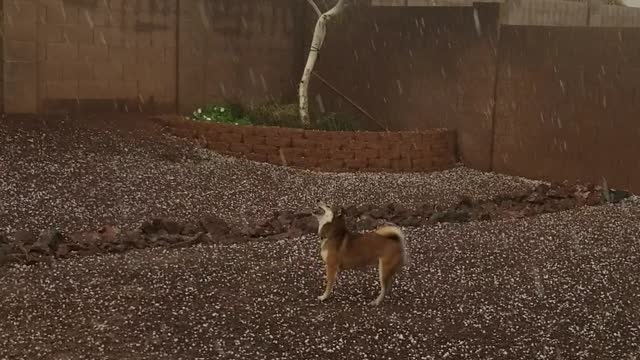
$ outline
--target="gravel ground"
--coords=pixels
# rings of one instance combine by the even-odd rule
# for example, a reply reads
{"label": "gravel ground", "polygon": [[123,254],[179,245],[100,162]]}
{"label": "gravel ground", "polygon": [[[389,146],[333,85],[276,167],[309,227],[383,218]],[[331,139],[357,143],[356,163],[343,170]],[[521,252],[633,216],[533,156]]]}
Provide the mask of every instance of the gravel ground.
{"label": "gravel ground", "polygon": [[[453,224],[407,229],[412,263],[399,277],[384,306],[376,309],[366,305],[378,293],[375,270],[342,274],[333,300],[320,304],[316,299],[324,284],[316,237],[231,245],[201,246],[178,250],[147,249],[119,255],[79,257],[47,265],[9,267],[0,272],[0,359],[250,359],[254,358],[303,359],[330,358],[427,359],[640,359],[640,201],[633,199],[617,205],[590,207],[518,220]],[[397,202],[410,206],[427,202],[449,205],[465,194],[477,199],[530,188],[534,182],[459,168],[439,173],[402,175],[372,174],[318,174],[225,158],[163,134],[152,122],[133,117],[69,120],[5,118],[0,124],[0,231],[37,230],[53,227],[66,231],[93,228],[109,223],[131,228],[154,216],[170,216],[187,222],[213,213],[236,225],[268,215],[269,211],[306,208],[316,197],[345,204]]]}
{"label": "gravel ground", "polygon": [[299,210],[308,207],[319,197],[333,203],[352,204],[398,202],[408,207],[426,202],[448,205],[456,201],[459,194],[478,199],[531,188],[535,183],[522,179],[479,172],[464,168],[429,174],[319,174],[223,157],[182,140],[167,136],[151,121],[133,115],[129,116],[84,118],[80,120],[5,118],[0,123],[0,231],[11,232],[24,229],[34,231],[54,228],[66,232],[90,229],[106,224],[135,227],[151,217],[166,216],[188,221],[215,213],[232,225],[240,227],[248,221],[266,217],[272,210]]}
{"label": "gravel ground", "polygon": [[377,309],[367,305],[377,292],[375,271],[346,273],[340,279],[333,300],[320,304],[315,297],[322,291],[322,269],[315,237],[276,242],[192,248],[173,251],[144,250],[120,255],[72,259],[58,263],[8,269],[0,278],[0,359],[322,359],[637,359],[640,355],[640,203],[636,200],[616,205],[587,208],[519,220],[462,224],[445,224],[407,230],[412,264],[400,275],[385,305]]}

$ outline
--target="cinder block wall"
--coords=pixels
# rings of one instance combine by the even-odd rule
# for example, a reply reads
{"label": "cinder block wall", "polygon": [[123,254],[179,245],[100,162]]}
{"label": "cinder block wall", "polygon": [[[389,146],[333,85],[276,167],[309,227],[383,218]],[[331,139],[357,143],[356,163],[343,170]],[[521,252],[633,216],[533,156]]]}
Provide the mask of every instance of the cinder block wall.
{"label": "cinder block wall", "polygon": [[[328,31],[326,42],[315,70],[334,87],[372,115],[381,123],[394,130],[407,130],[437,128],[458,129],[460,154],[467,165],[487,171],[490,167],[492,130],[492,115],[497,55],[499,9],[497,5],[489,4],[472,7],[376,7],[352,8],[348,16],[333,24]],[[329,111],[349,112],[368,128],[375,129],[380,127],[365,117],[348,101],[314,77],[311,84],[312,107],[320,103]],[[310,35],[313,24],[308,22]]]}
{"label": "cinder block wall", "polygon": [[37,82],[36,78],[37,60],[37,32],[36,21],[38,14],[36,2],[24,0],[3,0],[4,41],[4,78],[3,84],[4,108],[5,112],[29,113],[35,112],[37,108]]}
{"label": "cinder block wall", "polygon": [[502,26],[500,42],[500,63],[498,77],[496,115],[494,134],[493,169],[500,172],[534,178],[562,181],[566,179],[599,182],[606,178],[610,186],[640,191],[640,124],[638,120],[640,109],[640,28],[550,27],[534,27]]}
{"label": "cinder block wall", "polygon": [[118,109],[124,110],[146,108],[175,109],[176,82],[176,0],[4,0],[5,63],[4,102],[6,113],[58,112],[79,109],[94,111]]}
{"label": "cinder block wall", "polygon": [[182,112],[188,112],[205,103],[227,100],[238,101],[247,105],[273,100],[293,101],[303,65],[299,63],[303,53],[301,41],[311,35],[303,33],[304,14],[301,10],[309,5],[305,1],[293,0],[180,0],[179,33],[179,107]]}
{"label": "cinder block wall", "polygon": [[45,113],[81,110],[88,112],[154,110],[187,112],[204,103],[225,100],[236,100],[246,103],[261,102],[277,98],[293,99],[298,76],[295,70],[301,58],[302,34],[295,29],[302,29],[301,4],[296,0],[4,0],[4,61],[6,78],[2,88],[7,95],[4,104],[6,113]]}

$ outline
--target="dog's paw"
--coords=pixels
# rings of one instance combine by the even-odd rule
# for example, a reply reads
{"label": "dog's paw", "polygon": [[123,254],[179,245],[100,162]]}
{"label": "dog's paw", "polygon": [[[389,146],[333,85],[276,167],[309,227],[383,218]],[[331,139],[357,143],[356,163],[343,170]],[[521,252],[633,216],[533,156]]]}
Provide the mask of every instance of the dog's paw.
{"label": "dog's paw", "polygon": [[368,304],[370,305],[373,306],[379,306],[382,302],[383,301],[377,299],[372,301]]}
{"label": "dog's paw", "polygon": [[322,302],[323,301],[324,301],[330,296],[328,295],[320,295],[322,296],[318,296],[317,299]]}

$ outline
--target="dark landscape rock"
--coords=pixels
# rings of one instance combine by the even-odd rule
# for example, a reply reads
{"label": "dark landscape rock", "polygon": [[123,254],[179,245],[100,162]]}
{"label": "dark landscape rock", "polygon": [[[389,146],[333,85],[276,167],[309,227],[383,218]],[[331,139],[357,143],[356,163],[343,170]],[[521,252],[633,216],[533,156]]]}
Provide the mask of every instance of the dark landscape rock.
{"label": "dark landscape rock", "polygon": [[286,211],[277,215],[277,219],[279,223],[283,226],[287,226],[291,225],[296,218],[296,216],[295,212],[290,211]]}
{"label": "dark landscape rock", "polygon": [[[4,241],[0,243],[0,266],[4,265],[10,262],[12,257],[13,251],[13,247],[10,243],[5,243],[3,238],[2,240]],[[7,239],[9,238],[4,238]]]}
{"label": "dark landscape rock", "polygon": [[[407,227],[433,224],[441,222],[457,222],[484,221],[513,218],[517,218],[567,210],[581,206],[589,205],[593,206],[604,203],[603,197],[597,192],[597,186],[580,184],[570,185],[565,183],[551,185],[541,184],[530,191],[520,191],[513,194],[503,194],[487,200],[479,201],[473,200],[468,196],[462,195],[456,204],[446,209],[437,209],[431,204],[423,204],[413,209],[406,209],[402,204],[388,203],[380,207],[371,204],[357,205],[349,205],[342,210],[347,217],[347,224],[358,230],[370,230],[380,225],[381,221],[388,221]],[[288,220],[291,216],[290,212],[282,213],[276,213],[270,218],[266,219],[260,223],[247,226],[243,229],[243,233],[254,237],[269,236],[285,232]],[[295,220],[289,228],[288,234],[300,234],[316,232],[317,222],[312,216],[308,221],[308,226],[300,229]],[[622,193],[615,199],[619,200],[631,194]],[[295,217],[304,218],[303,213],[297,213]]]}
{"label": "dark landscape rock", "polygon": [[427,222],[427,224],[432,225],[442,221],[447,218],[447,213],[445,212],[436,212],[432,214],[431,215]]}
{"label": "dark landscape rock", "polygon": [[87,247],[95,246],[95,244],[100,243],[102,238],[99,233],[95,232],[87,231],[81,231],[79,232],[75,232],[70,235],[70,242],[80,246]]}
{"label": "dark landscape rock", "polygon": [[[377,218],[372,217],[371,215],[366,214],[359,217],[356,222],[356,227],[359,229],[372,229],[376,226],[377,222]],[[317,227],[317,220],[316,222],[316,229]]]}
{"label": "dark landscape rock", "polygon": [[144,222],[141,227],[141,230],[146,234],[156,234],[159,230],[163,229],[162,222],[160,219],[153,219],[150,221]]}
{"label": "dark landscape rock", "polygon": [[105,225],[98,229],[98,231],[97,231],[101,238],[105,241],[113,241],[116,239],[120,232],[119,228],[115,226],[109,225]]}
{"label": "dark landscape rock", "polygon": [[68,256],[70,252],[70,248],[68,244],[60,244],[58,248],[55,253],[56,257],[60,258],[64,258]]}
{"label": "dark landscape rock", "polygon": [[227,223],[223,220],[217,216],[213,215],[209,215],[200,221],[200,226],[203,231],[212,235],[213,236],[222,236],[226,235],[230,233],[230,229]]}
{"label": "dark landscape rock", "polygon": [[[288,210],[273,213],[270,217],[244,226],[240,231],[233,231],[223,219],[214,215],[207,216],[195,224],[157,217],[145,222],[137,229],[122,231],[117,226],[105,225],[94,231],[74,232],[67,237],[57,230],[44,231],[37,239],[32,232],[18,231],[10,237],[0,233],[0,264],[22,263],[33,264],[57,258],[65,258],[73,254],[84,256],[102,253],[122,253],[130,250],[156,247],[183,248],[201,244],[234,244],[252,241],[276,241],[317,233],[317,219],[308,210],[297,212]],[[369,231],[385,224],[395,224],[405,227],[414,227],[445,222],[463,223],[473,221],[486,221],[527,217],[568,210],[582,206],[597,206],[606,202],[599,186],[582,184],[570,185],[564,184],[540,185],[528,192],[500,195],[490,199],[478,201],[462,195],[457,203],[447,208],[437,208],[432,204],[422,204],[410,209],[399,203],[387,203],[381,206],[371,204],[351,205],[341,208],[346,217],[347,226],[355,231]],[[619,201],[631,195],[627,192],[611,190],[615,201]]]}
{"label": "dark landscape rock", "polygon": [[13,240],[18,243],[20,244],[27,245],[34,245],[37,240],[35,235],[31,232],[24,230],[19,230],[13,234]]}
{"label": "dark landscape rock", "polygon": [[11,243],[10,242],[9,238],[6,234],[2,233],[0,233],[0,245],[7,244]]}
{"label": "dark landscape rock", "polygon": [[185,223],[183,227],[181,233],[181,234],[186,235],[192,236],[198,233],[200,230],[199,226],[197,224],[189,223]]}
{"label": "dark landscape rock", "polygon": [[292,223],[291,227],[298,230],[303,234],[309,234],[317,232],[318,224],[317,220],[313,216],[307,215],[305,216],[296,218]]}
{"label": "dark landscape rock", "polygon": [[39,238],[35,246],[43,250],[47,249],[47,252],[53,251],[54,253],[57,248],[59,244],[65,240],[63,234],[57,230],[49,230],[40,234]]}

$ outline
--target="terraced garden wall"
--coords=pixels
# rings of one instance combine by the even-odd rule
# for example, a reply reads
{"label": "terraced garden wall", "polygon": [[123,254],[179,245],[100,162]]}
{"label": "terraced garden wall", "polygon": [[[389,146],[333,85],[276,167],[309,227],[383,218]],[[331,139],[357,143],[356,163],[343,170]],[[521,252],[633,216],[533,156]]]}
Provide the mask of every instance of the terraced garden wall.
{"label": "terraced garden wall", "polygon": [[193,139],[202,145],[221,154],[248,159],[255,161],[306,169],[333,172],[357,171],[376,172],[426,172],[451,168],[456,163],[456,142],[455,131],[444,129],[435,129],[407,132],[356,132],[322,131],[272,127],[244,126],[199,122],[177,117],[157,118],[173,135],[184,138]]}

